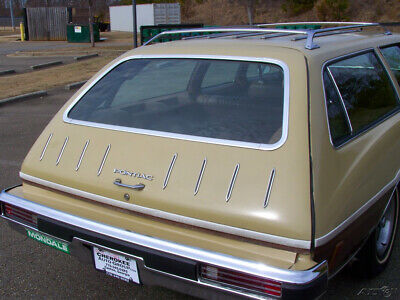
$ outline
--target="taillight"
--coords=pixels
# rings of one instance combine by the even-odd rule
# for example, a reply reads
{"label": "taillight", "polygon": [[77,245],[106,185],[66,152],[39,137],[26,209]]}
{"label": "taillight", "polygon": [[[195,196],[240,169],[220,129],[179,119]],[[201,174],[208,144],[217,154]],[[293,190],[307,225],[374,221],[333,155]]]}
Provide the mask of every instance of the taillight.
{"label": "taillight", "polygon": [[4,215],[12,219],[15,219],[29,225],[37,226],[37,215],[27,210],[5,203],[4,206]]}
{"label": "taillight", "polygon": [[207,265],[201,265],[200,270],[200,274],[201,278],[206,280],[241,289],[245,289],[258,294],[265,294],[271,296],[280,297],[282,294],[282,290],[281,283],[273,280],[261,277],[235,271],[223,268]]}

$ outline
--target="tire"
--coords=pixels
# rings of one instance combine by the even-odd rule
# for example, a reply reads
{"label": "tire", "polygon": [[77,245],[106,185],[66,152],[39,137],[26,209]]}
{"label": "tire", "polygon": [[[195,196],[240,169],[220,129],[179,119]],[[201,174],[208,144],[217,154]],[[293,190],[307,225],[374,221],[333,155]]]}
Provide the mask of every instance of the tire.
{"label": "tire", "polygon": [[359,276],[366,278],[371,278],[376,276],[382,272],[388,264],[392,251],[397,229],[399,210],[399,187],[396,187],[392,195],[378,226],[373,232],[362,249],[360,251],[357,256],[358,259],[356,269]]}

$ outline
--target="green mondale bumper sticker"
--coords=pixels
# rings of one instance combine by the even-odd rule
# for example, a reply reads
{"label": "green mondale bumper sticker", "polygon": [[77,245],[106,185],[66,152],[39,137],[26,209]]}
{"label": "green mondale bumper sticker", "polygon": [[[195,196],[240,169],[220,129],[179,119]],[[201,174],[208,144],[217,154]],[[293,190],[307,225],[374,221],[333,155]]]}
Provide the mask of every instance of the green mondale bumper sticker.
{"label": "green mondale bumper sticker", "polygon": [[28,237],[33,239],[44,244],[54,248],[65,253],[69,254],[70,252],[69,248],[67,243],[62,242],[37,232],[33,231],[27,229],[27,235]]}

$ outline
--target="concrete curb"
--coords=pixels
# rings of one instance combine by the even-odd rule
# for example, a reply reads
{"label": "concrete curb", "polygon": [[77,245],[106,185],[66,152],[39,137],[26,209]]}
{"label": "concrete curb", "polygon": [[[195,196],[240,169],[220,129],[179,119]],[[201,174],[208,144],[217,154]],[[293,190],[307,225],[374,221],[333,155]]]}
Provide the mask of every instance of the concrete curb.
{"label": "concrete curb", "polygon": [[0,71],[0,76],[12,74],[16,73],[16,71],[12,69],[8,70]]}
{"label": "concrete curb", "polygon": [[67,90],[78,89],[84,85],[87,81],[79,81],[81,82],[77,82],[65,85],[65,90]]}
{"label": "concrete curb", "polygon": [[73,59],[78,61],[91,58],[98,57],[98,53],[93,53],[95,54],[91,54],[80,56],[73,57],[75,58]]}
{"label": "concrete curb", "polygon": [[45,96],[49,93],[45,90],[41,90],[43,91],[39,91],[25,94],[12,97],[3,99],[0,99],[0,106],[7,103],[21,101],[39,97]]}
{"label": "concrete curb", "polygon": [[45,63],[31,66],[31,69],[35,70],[38,69],[49,67],[53,66],[60,65],[64,62],[60,61],[52,61],[54,62]]}

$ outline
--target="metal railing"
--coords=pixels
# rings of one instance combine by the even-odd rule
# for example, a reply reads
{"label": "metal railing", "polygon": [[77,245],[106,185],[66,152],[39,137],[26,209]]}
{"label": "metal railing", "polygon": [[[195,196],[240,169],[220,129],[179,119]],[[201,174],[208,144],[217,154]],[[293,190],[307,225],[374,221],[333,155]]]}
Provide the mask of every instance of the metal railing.
{"label": "metal railing", "polygon": [[[293,22],[291,23],[281,23],[261,24],[254,26],[220,27],[204,28],[199,28],[165,31],[158,34],[147,41],[144,45],[148,45],[160,38],[170,35],[179,36],[179,39],[204,38],[212,38],[232,36],[261,35],[266,35],[271,33],[294,34],[298,34],[306,36],[295,40],[306,39],[305,48],[309,50],[320,48],[314,41],[315,38],[319,36],[324,36],[332,34],[341,34],[348,33],[350,29],[360,29],[368,27],[382,27],[384,30],[384,34],[391,35],[391,32],[382,25],[378,23],[346,22]],[[297,26],[309,26],[312,25],[324,26],[335,25],[334,27],[321,28],[317,29],[299,29],[271,28],[266,27]],[[283,35],[275,35],[274,37],[278,37]]]}

